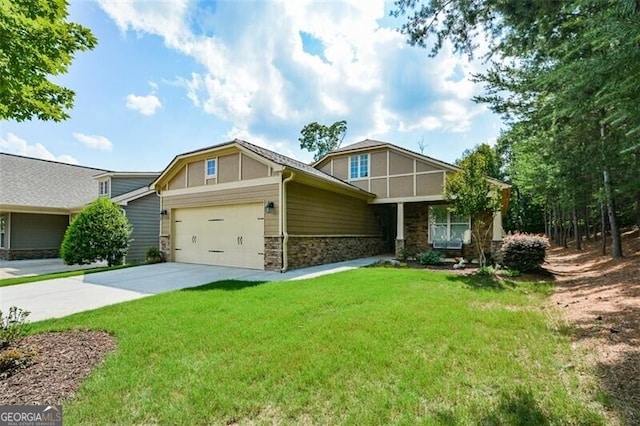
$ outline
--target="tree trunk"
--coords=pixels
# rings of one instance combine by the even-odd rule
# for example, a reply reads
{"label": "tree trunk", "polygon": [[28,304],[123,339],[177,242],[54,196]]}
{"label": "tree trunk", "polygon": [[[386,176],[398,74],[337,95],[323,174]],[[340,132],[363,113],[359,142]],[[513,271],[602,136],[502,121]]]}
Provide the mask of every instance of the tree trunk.
{"label": "tree trunk", "polygon": [[575,244],[575,248],[576,250],[580,250],[582,249],[581,244],[581,237],[580,233],[578,217],[577,212],[577,210],[574,206],[573,211],[573,218],[574,230]]}
{"label": "tree trunk", "polygon": [[589,206],[585,207],[585,228],[586,240],[589,241],[591,240],[591,228],[590,215]]}
{"label": "tree trunk", "polygon": [[[640,228],[640,187],[639,187],[636,192],[636,219],[638,228]],[[638,149],[635,154],[636,166],[636,170],[639,174],[640,172],[640,149]],[[639,234],[639,239],[640,237],[640,232]]]}
{"label": "tree trunk", "polygon": [[[611,233],[612,235],[612,258],[621,258],[623,255],[622,251],[621,238],[616,216],[616,210],[609,170],[607,164],[605,153],[603,147],[603,182],[604,186],[605,200]],[[605,128],[604,124],[601,124],[600,129],[600,133],[602,145],[605,146]]]}
{"label": "tree trunk", "polygon": [[612,236],[612,258],[620,258],[623,256],[620,232],[617,221],[616,214],[615,201],[613,195],[609,172],[606,168],[603,172],[603,176],[608,218]]}
{"label": "tree trunk", "polygon": [[606,254],[606,239],[607,241],[606,234],[606,215],[605,210],[604,203],[601,202],[600,205],[601,227],[602,244],[601,245],[601,253],[604,257]]}

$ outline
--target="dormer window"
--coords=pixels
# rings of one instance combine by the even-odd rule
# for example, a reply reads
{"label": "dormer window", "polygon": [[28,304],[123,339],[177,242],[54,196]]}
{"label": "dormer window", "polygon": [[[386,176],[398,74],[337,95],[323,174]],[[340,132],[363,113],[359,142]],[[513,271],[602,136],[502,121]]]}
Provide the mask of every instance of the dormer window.
{"label": "dormer window", "polygon": [[369,176],[369,154],[362,154],[360,155],[354,155],[349,157],[350,173],[350,179],[355,179],[364,178]]}
{"label": "dormer window", "polygon": [[99,196],[109,196],[110,192],[109,184],[109,180],[101,180],[103,181],[99,181]]}
{"label": "dormer window", "polygon": [[216,158],[206,159],[205,175],[206,174],[205,178],[209,179],[210,178],[215,178],[217,175],[217,160]]}

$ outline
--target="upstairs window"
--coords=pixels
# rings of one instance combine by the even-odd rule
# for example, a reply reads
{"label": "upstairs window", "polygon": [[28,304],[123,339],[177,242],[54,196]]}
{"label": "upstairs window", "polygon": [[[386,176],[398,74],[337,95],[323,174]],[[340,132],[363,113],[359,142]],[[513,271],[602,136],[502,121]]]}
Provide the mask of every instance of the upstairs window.
{"label": "upstairs window", "polygon": [[211,159],[207,159],[206,162],[206,178],[212,178],[216,177],[217,173],[217,162],[215,158]]}
{"label": "upstairs window", "polygon": [[470,221],[469,217],[459,215],[448,210],[447,206],[442,205],[438,206],[429,206],[429,242],[440,241],[452,241],[457,240],[466,243],[470,243],[469,239]]}
{"label": "upstairs window", "polygon": [[104,180],[99,182],[99,196],[109,196],[110,193],[109,188],[109,180]]}
{"label": "upstairs window", "polygon": [[369,155],[367,154],[358,155],[350,156],[350,179],[364,178],[369,176]]}

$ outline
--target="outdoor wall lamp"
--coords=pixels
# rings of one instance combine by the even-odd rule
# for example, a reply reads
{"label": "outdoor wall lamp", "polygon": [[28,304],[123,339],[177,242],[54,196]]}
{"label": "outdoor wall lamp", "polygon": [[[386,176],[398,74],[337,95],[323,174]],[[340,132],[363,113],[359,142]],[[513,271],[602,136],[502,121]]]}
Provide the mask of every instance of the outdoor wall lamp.
{"label": "outdoor wall lamp", "polygon": [[265,211],[268,215],[269,214],[273,213],[274,209],[274,202],[272,201],[268,201],[265,205]]}
{"label": "outdoor wall lamp", "polygon": [[166,209],[164,209],[160,211],[160,215],[163,216],[167,215],[168,213]]}

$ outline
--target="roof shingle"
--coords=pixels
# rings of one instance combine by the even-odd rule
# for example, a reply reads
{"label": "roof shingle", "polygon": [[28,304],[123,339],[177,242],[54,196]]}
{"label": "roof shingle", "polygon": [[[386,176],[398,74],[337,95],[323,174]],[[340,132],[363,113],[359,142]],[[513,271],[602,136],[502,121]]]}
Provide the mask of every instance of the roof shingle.
{"label": "roof shingle", "polygon": [[8,205],[68,209],[82,206],[97,198],[97,185],[93,176],[106,172],[105,170],[74,165],[4,153],[0,153],[0,205]]}

